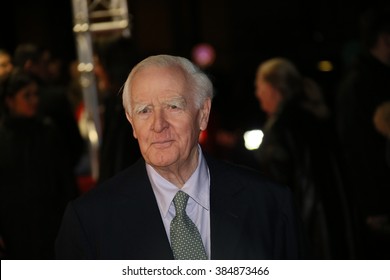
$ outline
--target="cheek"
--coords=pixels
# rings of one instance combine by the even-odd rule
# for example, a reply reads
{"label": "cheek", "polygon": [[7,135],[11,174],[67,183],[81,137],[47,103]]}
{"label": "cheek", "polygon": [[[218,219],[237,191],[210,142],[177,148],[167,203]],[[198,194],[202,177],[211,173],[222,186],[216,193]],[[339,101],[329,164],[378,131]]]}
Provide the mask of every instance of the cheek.
{"label": "cheek", "polygon": [[261,99],[261,92],[259,88],[257,86],[255,93],[255,95],[257,99]]}
{"label": "cheek", "polygon": [[133,135],[135,139],[141,140],[145,140],[146,136],[147,129],[146,131],[145,127],[146,129],[146,125],[144,124],[136,124],[134,127],[134,125],[132,126],[133,130]]}
{"label": "cheek", "polygon": [[134,128],[132,126],[133,136],[135,139],[138,139],[138,135],[137,137],[138,134]]}
{"label": "cheek", "polygon": [[269,91],[264,91],[262,95],[262,100],[263,98],[264,102],[270,103],[274,99],[274,95]]}
{"label": "cheek", "polygon": [[268,88],[262,87],[257,90],[257,96],[260,101],[264,103],[265,101],[266,103],[268,98],[269,100],[269,95],[270,95],[268,90],[266,89]]}

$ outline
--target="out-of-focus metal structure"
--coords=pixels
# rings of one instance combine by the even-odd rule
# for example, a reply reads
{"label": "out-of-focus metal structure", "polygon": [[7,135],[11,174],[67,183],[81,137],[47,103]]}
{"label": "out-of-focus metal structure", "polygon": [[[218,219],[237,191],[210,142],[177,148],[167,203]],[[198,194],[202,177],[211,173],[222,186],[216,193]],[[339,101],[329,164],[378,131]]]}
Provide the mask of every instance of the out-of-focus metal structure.
{"label": "out-of-focus metal structure", "polygon": [[85,129],[89,146],[91,170],[91,174],[94,179],[97,179],[99,175],[99,149],[102,137],[102,128],[100,118],[96,79],[94,71],[93,48],[93,40],[95,35],[102,37],[120,33],[121,36],[130,37],[130,25],[127,0],[72,0],[73,12],[73,23],[74,21],[73,31],[75,36],[78,60],[78,70],[80,74],[80,83],[82,90],[86,119]]}

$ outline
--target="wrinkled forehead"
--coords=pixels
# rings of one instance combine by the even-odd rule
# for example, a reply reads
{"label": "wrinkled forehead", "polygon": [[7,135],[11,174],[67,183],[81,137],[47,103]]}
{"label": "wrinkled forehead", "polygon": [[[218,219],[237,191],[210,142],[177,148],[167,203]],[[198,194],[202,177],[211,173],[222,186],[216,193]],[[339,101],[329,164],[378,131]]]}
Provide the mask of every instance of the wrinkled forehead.
{"label": "wrinkled forehead", "polygon": [[174,66],[148,66],[138,70],[135,74],[132,81],[131,87],[132,99],[142,98],[142,96],[165,94],[184,95],[188,94],[189,84],[188,78],[184,71],[180,67]]}
{"label": "wrinkled forehead", "polygon": [[159,79],[157,78],[172,79],[178,81],[187,79],[187,76],[184,70],[178,65],[145,65],[136,70],[136,71],[133,76],[133,82],[134,84],[134,79],[145,76],[149,76],[147,77],[152,78]]}

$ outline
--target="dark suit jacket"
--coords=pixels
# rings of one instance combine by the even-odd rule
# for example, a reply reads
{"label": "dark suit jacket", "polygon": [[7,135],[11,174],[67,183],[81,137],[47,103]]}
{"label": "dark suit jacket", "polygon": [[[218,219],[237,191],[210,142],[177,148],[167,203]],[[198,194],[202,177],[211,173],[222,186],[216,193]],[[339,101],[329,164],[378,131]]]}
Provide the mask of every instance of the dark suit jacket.
{"label": "dark suit jacket", "polygon": [[[59,259],[174,259],[153,191],[146,172],[145,163],[142,158],[135,164],[68,205],[56,242],[56,255]],[[211,259],[293,259],[302,258],[300,237],[291,196],[288,188],[268,182],[253,171],[206,157],[211,177],[210,195]]]}

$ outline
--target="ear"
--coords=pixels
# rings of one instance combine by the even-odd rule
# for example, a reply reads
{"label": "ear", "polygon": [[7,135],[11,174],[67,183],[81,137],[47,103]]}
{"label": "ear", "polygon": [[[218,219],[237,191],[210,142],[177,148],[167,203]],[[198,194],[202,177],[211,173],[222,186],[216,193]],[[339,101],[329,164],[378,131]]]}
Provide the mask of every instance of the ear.
{"label": "ear", "polygon": [[211,99],[209,98],[207,98],[202,107],[200,110],[199,123],[200,130],[202,131],[206,130],[208,123],[210,113],[211,109]]}
{"label": "ear", "polygon": [[134,138],[138,139],[137,138],[137,136],[134,128],[133,119],[131,115],[131,114],[126,111],[126,117],[129,122],[131,125],[133,130],[133,134]]}

